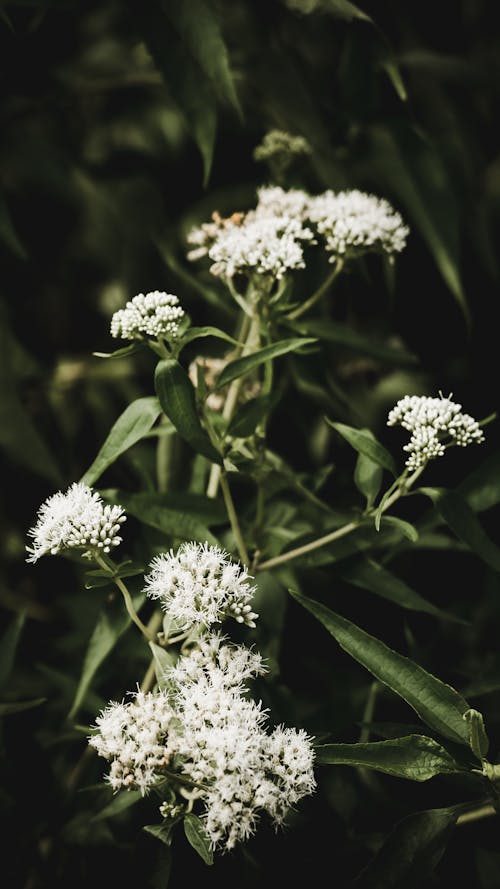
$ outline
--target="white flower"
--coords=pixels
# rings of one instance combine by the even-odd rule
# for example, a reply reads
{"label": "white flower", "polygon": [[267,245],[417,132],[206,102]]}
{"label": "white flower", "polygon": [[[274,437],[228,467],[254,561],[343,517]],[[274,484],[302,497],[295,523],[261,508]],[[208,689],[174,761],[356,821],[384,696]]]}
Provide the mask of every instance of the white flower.
{"label": "white flower", "polygon": [[89,557],[95,552],[109,553],[112,548],[120,544],[122,539],[119,535],[122,524],[126,519],[121,506],[112,506],[104,504],[99,494],[84,484],[75,482],[70,487],[66,493],[58,492],[46,500],[39,509],[37,524],[27,532],[33,539],[33,545],[26,547],[29,554],[27,561],[34,562],[47,553],[56,554],[65,549],[83,550],[83,555]]}
{"label": "white flower", "polygon": [[477,422],[469,415],[462,412],[462,405],[451,401],[451,396],[446,399],[441,393],[439,398],[423,396],[406,396],[399,400],[388,416],[387,426],[400,425],[412,433],[410,442],[402,448],[411,454],[405,465],[412,470],[424,465],[428,460],[444,455],[446,447],[442,439],[449,435],[451,443],[464,447],[472,443],[480,443],[484,441],[484,435]]}
{"label": "white flower", "polygon": [[311,199],[309,207],[309,220],[317,225],[318,232],[324,236],[327,251],[331,253],[330,262],[335,262],[338,258],[374,250],[384,252],[391,255],[404,249],[409,230],[404,224],[401,217],[386,200],[357,190],[337,192],[327,191]]}
{"label": "white flower", "polygon": [[114,313],[111,323],[111,333],[113,337],[131,340],[136,339],[143,339],[144,337],[155,338],[175,339],[178,335],[179,323],[185,314],[179,303],[178,296],[158,291],[154,291],[146,294],[139,294],[126,304],[125,308]]}
{"label": "white flower", "polygon": [[311,198],[305,191],[297,189],[285,190],[278,186],[266,186],[258,189],[258,200],[257,207],[252,212],[255,217],[271,216],[304,221],[308,219],[309,209]]}
{"label": "white flower", "polygon": [[288,271],[304,267],[303,243],[313,241],[313,232],[299,220],[284,216],[248,214],[244,224],[221,230],[217,238],[208,251],[208,256],[214,262],[210,270],[214,275],[229,279],[238,273],[267,275],[279,281]]}
{"label": "white flower", "polygon": [[158,556],[152,561],[150,574],[146,576],[146,593],[153,599],[158,599],[168,615],[176,620],[182,629],[197,624],[207,627],[229,616],[250,627],[255,627],[255,619],[258,615],[252,611],[250,603],[256,589],[250,583],[251,578],[239,564],[233,563],[227,553],[217,547],[198,543],[183,543],[175,554],[171,551]]}
{"label": "white flower", "polygon": [[162,692],[155,694],[138,691],[133,700],[127,703],[111,702],[96,720],[97,733],[89,737],[89,744],[95,748],[98,754],[111,761],[111,767],[106,779],[115,791],[121,788],[132,789],[140,789],[143,794],[154,785],[161,774],[161,770],[169,764],[173,754],[168,742],[168,734],[174,715],[167,695]]}

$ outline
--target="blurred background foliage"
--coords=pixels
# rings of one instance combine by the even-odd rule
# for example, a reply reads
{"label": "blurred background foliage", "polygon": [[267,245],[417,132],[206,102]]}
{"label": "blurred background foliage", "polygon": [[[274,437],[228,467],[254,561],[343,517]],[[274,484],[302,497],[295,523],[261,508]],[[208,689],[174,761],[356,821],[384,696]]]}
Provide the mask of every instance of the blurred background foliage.
{"label": "blurred background foliage", "polygon": [[[384,426],[386,412],[403,393],[452,393],[478,419],[498,409],[499,357],[497,327],[500,152],[496,125],[500,111],[500,38],[487,0],[443,0],[436,5],[378,0],[205,0],[82,1],[0,0],[0,380],[0,447],[3,469],[0,602],[12,645],[3,643],[4,697],[9,700],[45,698],[45,704],[6,718],[2,728],[6,852],[1,866],[13,888],[84,886],[112,876],[123,885],[164,886],[166,876],[153,839],[139,832],[145,817],[91,820],[96,810],[98,767],[90,765],[75,795],[67,791],[81,779],[73,771],[85,746],[80,733],[65,718],[74,695],[87,642],[101,606],[100,590],[84,591],[80,570],[67,560],[44,560],[35,570],[24,563],[25,536],[41,500],[81,476],[128,401],[152,393],[152,362],[146,355],[105,363],[91,356],[94,350],[110,351],[109,316],[136,293],[157,289],[177,293],[196,324],[213,323],[232,331],[236,314],[215,279],[192,268],[185,260],[185,232],[217,211],[224,215],[253,206],[256,187],[270,179],[266,165],[253,159],[254,148],[273,127],[307,138],[312,150],[284,172],[283,184],[313,191],[358,187],[388,198],[412,227],[409,245],[394,269],[369,258],[346,274],[323,314],[358,336],[354,346],[337,335],[307,362],[288,361],[282,396],[270,426],[270,444],[310,486],[323,484],[322,498],[341,507],[352,495],[353,456],[324,425],[323,415],[372,429],[394,448]],[[350,883],[399,816],[469,797],[448,778],[421,788],[378,777],[366,782],[353,772],[340,768],[322,772],[320,792],[303,807],[292,830],[275,838],[270,830],[207,872],[180,843],[171,885],[202,878],[205,885],[271,885],[289,878],[292,886],[322,866],[339,885]],[[488,676],[489,735],[500,732],[499,576],[450,544],[449,550],[395,553],[399,573],[435,603],[472,622],[469,629],[398,611],[336,578],[333,608],[344,612],[347,591],[350,617],[461,689]],[[280,589],[261,593],[271,603],[260,641],[279,661],[281,673],[258,690],[279,718],[354,741],[371,681],[312,622],[284,603]],[[495,820],[467,827],[467,843],[455,836],[431,886],[445,885],[451,874],[484,889],[498,886],[500,874]],[[103,701],[133,687],[147,660],[140,640],[127,633],[83,703],[81,722],[90,723]],[[105,475],[103,484],[133,492],[152,488],[154,444],[145,440]],[[454,454],[429,471],[426,482],[456,487],[478,460],[495,460],[500,436],[494,423],[480,452]],[[139,555],[174,541],[130,521],[131,535]],[[170,488],[181,492],[196,474],[188,447],[181,445]],[[331,575],[317,568],[303,572],[304,589],[312,595],[331,586]],[[307,295],[321,268],[299,274],[296,295]],[[394,701],[381,694],[376,718],[396,721]],[[307,509],[294,505],[290,516],[307,531]],[[498,519],[492,509],[482,517],[494,537]],[[276,507],[276,525],[289,520],[283,503]],[[281,651],[275,637],[285,622]]]}

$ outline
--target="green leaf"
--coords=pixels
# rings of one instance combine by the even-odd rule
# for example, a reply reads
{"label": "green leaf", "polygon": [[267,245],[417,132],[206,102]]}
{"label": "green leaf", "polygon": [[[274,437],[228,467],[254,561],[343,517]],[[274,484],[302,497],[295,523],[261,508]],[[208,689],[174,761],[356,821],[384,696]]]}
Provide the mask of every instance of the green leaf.
{"label": "green leaf", "polygon": [[395,516],[382,514],[381,517],[381,523],[394,527],[401,531],[402,535],[412,542],[414,543],[418,541],[419,534],[415,526],[410,523]]}
{"label": "green leaf", "polygon": [[98,822],[117,815],[125,811],[138,802],[143,798],[140,790],[127,790],[113,797],[109,804],[104,807],[101,811],[92,818],[92,822]]}
{"label": "green leaf", "polygon": [[500,549],[489,537],[483,529],[472,509],[458,492],[426,487],[418,489],[422,493],[429,496],[438,512],[459,539],[468,545],[472,551],[478,555],[483,561],[496,571],[500,571]]}
{"label": "green leaf", "polygon": [[[119,639],[128,628],[131,622],[121,597],[103,609],[99,616],[88,645],[78,686],[69,714],[67,719],[73,719],[76,714],[86,695],[96,672],[115,646]],[[146,596],[142,593],[132,599],[136,611],[140,608]]]}
{"label": "green leaf", "polygon": [[371,432],[355,428],[342,423],[332,421],[325,417],[327,423],[333,428],[359,453],[364,455],[381,467],[386,469],[396,476],[396,468],[394,460],[392,456],[374,437]]}
{"label": "green leaf", "polygon": [[497,451],[481,463],[459,486],[458,491],[465,499],[471,508],[476,512],[486,510],[500,503],[500,451]]}
{"label": "green leaf", "polygon": [[191,55],[196,61],[205,77],[209,80],[215,92],[221,100],[226,101],[239,111],[240,108],[229,64],[228,54],[218,21],[211,6],[204,0],[162,0],[161,7]]}
{"label": "green leaf", "polygon": [[213,865],[213,852],[210,846],[210,840],[200,819],[191,813],[184,816],[184,829],[186,837],[191,845],[207,865]]}
{"label": "green leaf", "polygon": [[[144,523],[161,531],[176,539],[183,538],[217,545],[218,541],[205,524],[195,513],[175,509],[175,495],[166,495],[153,493],[129,494],[120,491],[117,495],[119,501],[126,511]],[[183,495],[179,495],[179,506],[182,507],[182,499]]]}
{"label": "green leaf", "polygon": [[155,387],[162,409],[173,424],[181,437],[191,445],[196,452],[201,454],[213,462],[221,463],[221,457],[215,449],[202,426],[197,412],[194,388],[185,371],[176,360],[170,358],[161,360],[158,364],[155,373]]}
{"label": "green leaf", "polygon": [[[379,492],[383,475],[383,470],[381,466],[363,453],[359,453],[356,464],[354,475],[354,482],[359,491],[365,496],[367,509],[371,508]],[[375,438],[369,430],[362,430],[369,434],[376,442]]]}
{"label": "green leaf", "polygon": [[160,689],[164,690],[170,687],[168,676],[173,666],[175,666],[175,660],[171,654],[164,648],[151,641],[149,643],[152,652],[155,665],[155,671],[158,684]]}
{"label": "green leaf", "polygon": [[397,349],[381,345],[342,323],[325,318],[317,319],[313,318],[294,327],[302,333],[311,335],[320,339],[375,358],[388,364],[406,367],[412,367],[418,365],[418,357],[402,349]]}
{"label": "green leaf", "polygon": [[149,432],[161,413],[161,405],[156,397],[144,397],[133,401],[124,411],[112,427],[106,439],[92,464],[82,477],[81,482],[88,485],[93,485],[106,469],[122,454],[139,441]]}
{"label": "green leaf", "polygon": [[263,418],[267,416],[273,401],[272,396],[258,396],[255,398],[251,399],[242,405],[235,414],[230,422],[227,430],[228,434],[237,438],[245,438],[252,435]]}
{"label": "green leaf", "polygon": [[340,576],[354,585],[374,593],[408,610],[427,613],[444,620],[462,623],[466,622],[433,605],[399,578],[374,560],[366,557],[359,557],[354,564],[341,570]]}
{"label": "green leaf", "polygon": [[408,95],[401,73],[398,67],[392,59],[387,59],[382,63],[382,67],[386,73],[401,101],[407,101]]}
{"label": "green leaf", "polygon": [[38,706],[46,701],[47,699],[43,697],[27,701],[15,702],[0,702],[0,717],[24,711]]}
{"label": "green leaf", "polygon": [[142,350],[146,345],[142,343],[131,343],[129,345],[109,353],[101,352],[92,352],[93,356],[104,359],[117,359],[130,356]]}
{"label": "green leaf", "polygon": [[441,157],[419,132],[408,127],[398,135],[381,125],[375,125],[371,131],[373,153],[371,159],[373,174],[381,183],[401,201],[426,242],[445,281],[468,321],[469,311],[462,284],[459,267],[459,229],[456,199],[449,180],[449,174]]}
{"label": "green leaf", "polygon": [[446,750],[434,740],[425,736],[413,734],[408,736],[389,740],[366,743],[336,744],[323,745],[315,748],[315,760],[320,765],[335,764],[370,768],[395,776],[419,782],[426,781],[437,775],[462,771],[460,767]]}
{"label": "green leaf", "polygon": [[0,240],[4,242],[11,251],[21,259],[26,259],[27,255],[26,251],[19,238],[12,222],[11,216],[6,201],[0,192]]}
{"label": "green leaf", "polygon": [[429,810],[410,815],[397,824],[373,860],[362,872],[354,882],[355,889],[422,889],[442,857],[459,815],[458,807]]}
{"label": "green leaf", "polygon": [[489,747],[489,740],[486,731],[482,714],[478,711],[472,708],[462,715],[469,727],[470,743],[470,747],[477,758],[481,761],[485,759],[487,755]]}
{"label": "green leaf", "polygon": [[317,342],[316,338],[306,337],[292,338],[269,345],[247,356],[245,356],[229,363],[222,371],[217,380],[216,388],[222,388],[237,378],[245,375],[255,368],[268,361],[292,351],[296,352],[300,347]]}
{"label": "green leaf", "polygon": [[231,344],[236,346],[241,345],[235,339],[219,328],[211,326],[204,326],[202,327],[190,327],[182,337],[182,347],[200,338],[212,337],[226,341]]}
{"label": "green leaf", "polygon": [[470,708],[466,700],[454,689],[426,671],[412,660],[399,654],[343,617],[330,610],[320,603],[302,596],[295,592],[291,591],[295,599],[315,616],[327,629],[343,649],[410,705],[427,725],[452,741],[469,746],[469,736],[468,729],[463,719],[463,714]]}
{"label": "green leaf", "polygon": [[143,830],[157,839],[169,848],[172,842],[172,830],[175,824],[171,821],[164,824],[143,825]]}
{"label": "green leaf", "polygon": [[354,20],[359,20],[372,23],[373,21],[369,15],[364,12],[356,5],[348,0],[320,0],[321,8],[325,11],[340,19],[350,22]]}
{"label": "green leaf", "polygon": [[15,655],[20,637],[25,621],[25,613],[17,613],[14,617],[7,628],[2,638],[0,645],[0,688],[4,687],[8,680],[13,667]]}

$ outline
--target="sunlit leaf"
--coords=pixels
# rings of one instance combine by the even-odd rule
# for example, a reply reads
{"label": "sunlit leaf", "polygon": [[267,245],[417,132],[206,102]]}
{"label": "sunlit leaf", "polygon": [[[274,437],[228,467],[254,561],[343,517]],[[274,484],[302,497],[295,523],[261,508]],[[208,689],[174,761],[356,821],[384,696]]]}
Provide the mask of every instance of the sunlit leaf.
{"label": "sunlit leaf", "polygon": [[184,829],[186,837],[191,845],[207,865],[213,865],[213,852],[210,844],[210,840],[202,822],[199,818],[191,813],[184,816]]}
{"label": "sunlit leaf", "polygon": [[434,740],[425,736],[412,734],[407,736],[383,741],[361,743],[320,745],[316,747],[315,758],[318,765],[348,765],[369,768],[399,777],[419,782],[426,781],[437,775],[461,771],[460,767],[446,750]]}
{"label": "sunlit leaf", "polygon": [[365,430],[355,428],[342,423],[332,421],[326,418],[327,423],[333,428],[359,453],[363,454],[378,465],[396,475],[396,468],[394,460],[392,456],[374,437],[371,433]]}
{"label": "sunlit leaf", "polygon": [[302,346],[317,342],[316,338],[305,337],[300,338],[293,338],[275,343],[265,347],[251,354],[235,360],[226,365],[217,380],[216,388],[221,388],[241,376],[245,375],[255,368],[266,362],[274,359],[289,352],[295,352]]}
{"label": "sunlit leaf", "polygon": [[139,441],[149,432],[161,413],[161,405],[156,397],[145,397],[133,401],[124,411],[115,423],[92,464],[82,477],[81,482],[88,485],[93,485],[106,469],[122,454]]}
{"label": "sunlit leaf", "polygon": [[213,462],[221,462],[221,457],[215,449],[202,426],[198,415],[195,398],[194,388],[187,374],[177,361],[171,358],[162,360],[158,363],[155,373],[155,387],[162,409],[178,431],[179,435],[191,445],[196,452],[203,455]]}

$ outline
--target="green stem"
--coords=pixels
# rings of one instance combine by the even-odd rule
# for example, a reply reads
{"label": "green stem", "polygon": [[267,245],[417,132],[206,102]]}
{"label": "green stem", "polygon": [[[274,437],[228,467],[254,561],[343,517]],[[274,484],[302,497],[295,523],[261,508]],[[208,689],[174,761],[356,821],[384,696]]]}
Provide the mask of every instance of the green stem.
{"label": "green stem", "polygon": [[[159,492],[164,493],[168,490],[172,475],[172,466],[175,454],[176,438],[176,434],[173,430],[159,436],[157,445],[156,458],[157,483]],[[169,420],[162,414],[161,425],[167,424]]]}
{"label": "green stem", "polygon": [[290,320],[295,320],[304,314],[314,305],[318,302],[334,282],[344,267],[344,262],[342,259],[338,259],[332,272],[306,302],[288,314],[287,317]]}
{"label": "green stem", "polygon": [[456,823],[459,826],[499,814],[498,813],[494,806],[490,804],[486,804],[463,814],[459,816]]}
{"label": "green stem", "polygon": [[249,558],[248,554],[239,523],[226,474],[223,470],[220,475],[220,484],[223,495],[226,508],[234,537],[240,558],[244,565],[249,565]]}
{"label": "green stem", "polygon": [[129,592],[122,579],[113,572],[114,565],[111,559],[105,561],[97,552],[94,556],[95,560],[103,569],[107,571],[114,582],[122,594],[127,611],[131,619],[139,629],[145,638],[149,641],[154,641],[155,637],[148,630],[139,617],[136,612]]}

